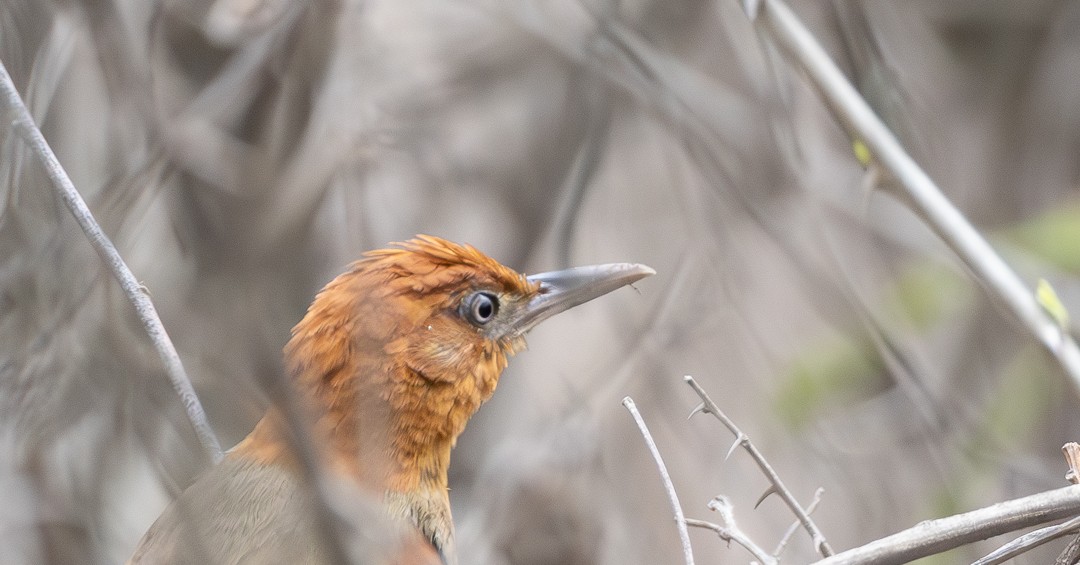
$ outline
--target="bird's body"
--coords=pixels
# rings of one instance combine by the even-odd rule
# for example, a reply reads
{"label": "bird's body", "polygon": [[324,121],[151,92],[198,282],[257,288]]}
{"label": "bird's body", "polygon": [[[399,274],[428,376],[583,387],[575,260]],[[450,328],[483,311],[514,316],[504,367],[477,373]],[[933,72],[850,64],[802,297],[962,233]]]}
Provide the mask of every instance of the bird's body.
{"label": "bird's body", "polygon": [[[524,346],[524,332],[549,316],[652,273],[640,265],[610,265],[525,277],[471,248],[424,235],[395,248],[371,252],[330,283],[317,296],[285,347],[286,367],[296,394],[304,399],[314,417],[309,431],[319,448],[321,466],[343,482],[369,493],[383,493],[379,501],[388,514],[415,526],[446,563],[455,563],[447,478],[451,450],[471,415],[491,396],[510,357]],[[130,563],[177,563],[182,552],[190,555],[191,563],[322,563],[327,559],[312,519],[313,511],[288,439],[290,430],[280,408],[272,407],[251,433],[217,465],[187,489],[145,535]],[[390,562],[438,562],[430,550],[415,547],[406,536],[403,546],[388,552]]]}

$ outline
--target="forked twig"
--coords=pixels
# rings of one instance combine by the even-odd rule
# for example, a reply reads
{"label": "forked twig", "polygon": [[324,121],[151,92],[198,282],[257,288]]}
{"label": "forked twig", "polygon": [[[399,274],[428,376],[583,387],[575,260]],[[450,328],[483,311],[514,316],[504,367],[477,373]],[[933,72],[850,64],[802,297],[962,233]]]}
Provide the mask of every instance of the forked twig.
{"label": "forked twig", "polygon": [[694,411],[702,410],[714,416],[737,437],[737,444],[744,448],[769,480],[776,492],[784,501],[811,537],[816,550],[824,557],[830,556],[834,553],[823,534],[818,527],[788,489],[775,471],[756,447],[734,422],[723,413],[699,384],[688,374],[684,379],[702,400],[702,404]]}
{"label": "forked twig", "polygon": [[729,500],[722,495],[714,498],[707,506],[720,514],[722,525],[702,520],[687,519],[687,525],[715,531],[721,539],[729,542],[733,541],[747,550],[763,565],[778,565],[778,560],[755,543],[749,536],[742,532],[735,522],[733,509]]}
{"label": "forked twig", "polygon": [[0,96],[6,114],[10,111],[12,128],[30,148],[42,165],[56,194],[65,204],[99,256],[119,283],[125,295],[134,307],[137,315],[160,357],[173,387],[179,396],[200,443],[216,463],[223,457],[220,443],[209,424],[201,404],[185,371],[179,356],[164,327],[151,300],[108,237],[94,218],[86,204],[48,144],[20,96],[5,66],[0,60]]}
{"label": "forked twig", "polygon": [[673,484],[665,464],[643,418],[637,408],[632,398],[628,396],[623,399],[622,403],[632,416],[656,464],[673,510],[679,533],[686,565],[694,565],[694,560],[687,527],[687,522]]}

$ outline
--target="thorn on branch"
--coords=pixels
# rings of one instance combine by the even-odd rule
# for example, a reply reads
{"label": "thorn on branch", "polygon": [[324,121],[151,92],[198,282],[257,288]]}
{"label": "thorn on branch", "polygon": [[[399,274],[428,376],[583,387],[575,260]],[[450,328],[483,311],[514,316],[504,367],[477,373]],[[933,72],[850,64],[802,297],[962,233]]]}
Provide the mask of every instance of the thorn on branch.
{"label": "thorn on branch", "polygon": [[730,458],[737,448],[741,445],[745,438],[745,436],[736,437],[736,439],[732,444],[725,455],[725,461]]}
{"label": "thorn on branch", "polygon": [[778,492],[775,485],[771,485],[759,498],[756,502],[754,506],[755,511],[760,505],[763,501],[767,499],[770,495],[775,494]]}

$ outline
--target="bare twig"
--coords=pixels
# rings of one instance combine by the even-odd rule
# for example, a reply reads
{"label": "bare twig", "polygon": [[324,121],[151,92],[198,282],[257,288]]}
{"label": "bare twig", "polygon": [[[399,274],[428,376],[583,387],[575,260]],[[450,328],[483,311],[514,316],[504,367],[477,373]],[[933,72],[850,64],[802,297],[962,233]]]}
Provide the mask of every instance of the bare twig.
{"label": "bare twig", "polygon": [[623,399],[622,403],[632,416],[640,431],[655,461],[674,513],[679,533],[686,565],[694,565],[694,560],[687,527],[687,521],[685,517],[672,481],[657,447],[645,423],[632,398],[628,396]]}
{"label": "bare twig", "polygon": [[[789,527],[781,539],[772,553],[778,560],[785,549],[790,540],[801,524],[799,520],[795,520]],[[812,502],[806,508],[807,515],[812,515],[821,501],[824,493],[824,488],[820,487],[815,491]]]}
{"label": "bare twig", "polygon": [[1067,463],[1069,467],[1069,471],[1067,472],[1065,477],[1067,481],[1073,484],[1080,484],[1080,445],[1074,442],[1070,442],[1063,445],[1062,449]]}
{"label": "bare twig", "polygon": [[848,565],[872,563],[876,565],[896,565],[939,553],[973,542],[1020,529],[1075,516],[1080,513],[1080,486],[1074,485],[994,504],[988,507],[940,519],[924,521],[908,529],[819,561],[815,565]]}
{"label": "bare twig", "polygon": [[1007,561],[1040,545],[1075,532],[1080,526],[1080,516],[1060,524],[1039,529],[1028,533],[1013,540],[973,563],[972,565],[995,565]]}
{"label": "bare twig", "polygon": [[707,506],[721,515],[721,524],[714,523],[702,520],[687,519],[687,525],[712,530],[723,540],[729,542],[733,541],[747,550],[763,565],[776,565],[778,561],[755,543],[737,527],[734,517],[733,508],[727,498],[723,496],[716,496]]}
{"label": "bare twig", "polygon": [[756,447],[734,422],[723,413],[704,390],[691,376],[687,375],[684,379],[702,400],[702,404],[695,411],[700,410],[713,415],[737,437],[736,442],[747,451],[773,486],[778,494],[784,501],[810,535],[817,551],[824,557],[828,557],[834,553],[823,534],[817,526],[788,489],[775,471]]}
{"label": "bare twig", "polygon": [[785,51],[807,75],[839,120],[870,149],[874,157],[894,178],[921,215],[943,240],[975,274],[975,278],[1014,313],[1019,319],[1052,354],[1072,381],[1075,389],[1080,393],[1080,349],[1072,338],[1039,306],[1033,293],[981,235],[942,193],[933,181],[904,150],[896,138],[882,122],[811,34],[782,0],[763,0],[754,24]]}
{"label": "bare twig", "polygon": [[30,148],[41,163],[58,197],[64,202],[98,254],[118,281],[125,295],[132,304],[163,363],[167,374],[184,407],[186,413],[201,444],[215,462],[222,458],[222,450],[178,355],[148,295],[128,267],[121,256],[95,219],[33,120],[4,65],[0,61],[0,95],[5,113],[10,112],[12,127]]}

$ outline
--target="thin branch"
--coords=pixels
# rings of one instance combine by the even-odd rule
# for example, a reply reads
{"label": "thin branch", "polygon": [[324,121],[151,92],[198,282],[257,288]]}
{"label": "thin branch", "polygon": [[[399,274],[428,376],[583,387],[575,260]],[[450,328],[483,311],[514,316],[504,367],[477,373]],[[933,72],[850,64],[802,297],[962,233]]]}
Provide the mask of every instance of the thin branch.
{"label": "thin branch", "polygon": [[134,276],[114,246],[95,219],[33,120],[4,65],[0,60],[0,96],[4,111],[12,113],[12,127],[30,148],[41,163],[58,197],[64,202],[98,254],[118,281],[125,295],[134,307],[137,314],[160,357],[174,389],[178,394],[199,441],[215,463],[222,458],[222,450],[178,355],[145,289]]}
{"label": "thin branch", "polygon": [[643,438],[655,461],[674,513],[679,533],[686,565],[695,565],[687,527],[687,522],[670,476],[657,447],[645,423],[632,398],[628,396],[622,400],[623,406],[629,411],[638,427]]}
{"label": "thin branch", "polygon": [[839,120],[870,149],[876,161],[886,169],[910,199],[916,209],[941,238],[975,274],[975,278],[1015,314],[1019,319],[1052,354],[1072,381],[1075,389],[1080,393],[1080,349],[1070,335],[1062,330],[1058,323],[1039,306],[1033,293],[981,235],[943,194],[933,181],[904,150],[896,138],[881,121],[811,34],[782,0],[764,0],[754,22],[755,27],[765,33],[779,45],[807,75]]}
{"label": "thin branch", "polygon": [[[799,520],[795,520],[789,527],[778,543],[772,554],[775,558],[779,559],[790,540],[801,524]],[[812,515],[821,501],[824,493],[824,488],[820,487],[815,491],[812,502],[806,508],[807,516]]]}
{"label": "thin branch", "polygon": [[771,466],[750,440],[748,436],[742,432],[734,422],[723,413],[704,390],[691,376],[687,375],[684,379],[703,401],[699,409],[714,416],[737,437],[737,443],[747,451],[776,490],[777,494],[781,497],[811,537],[817,551],[824,557],[828,557],[834,553],[823,534],[807,513],[802,507]]}
{"label": "thin branch", "polygon": [[1080,486],[1073,485],[995,504],[988,507],[940,519],[924,521],[908,529],[819,561],[815,565],[849,565],[873,563],[877,565],[896,565],[943,552],[970,543],[1013,531],[1075,516],[1080,514]]}
{"label": "thin branch", "polygon": [[733,541],[747,550],[763,565],[777,565],[778,560],[769,554],[738,528],[735,522],[733,508],[727,498],[723,496],[716,496],[707,506],[720,514],[722,525],[702,520],[687,519],[687,525],[712,530],[723,540],[729,542]]}
{"label": "thin branch", "polygon": [[979,560],[975,561],[972,565],[995,565],[1007,561],[1040,545],[1075,532],[1080,526],[1080,516],[1063,523],[1033,531],[1023,535],[1002,546]]}

